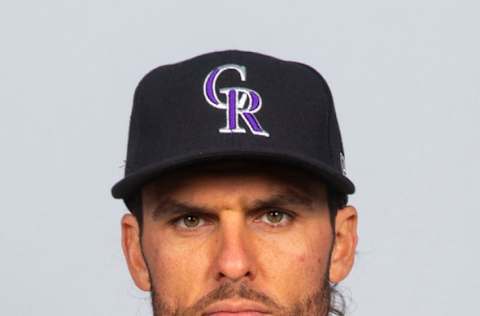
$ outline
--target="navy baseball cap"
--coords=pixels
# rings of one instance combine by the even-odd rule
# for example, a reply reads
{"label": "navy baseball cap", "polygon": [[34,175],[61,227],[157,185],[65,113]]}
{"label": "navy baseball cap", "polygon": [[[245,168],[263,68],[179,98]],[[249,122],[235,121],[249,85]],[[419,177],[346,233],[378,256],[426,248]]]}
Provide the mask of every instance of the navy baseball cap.
{"label": "navy baseball cap", "polygon": [[277,162],[303,169],[321,178],[325,183],[338,192],[345,194],[354,193],[354,185],[346,176],[342,141],[331,92],[325,80],[315,69],[302,63],[287,61],[254,52],[229,50],[208,53],[177,63],[158,67],[147,73],[136,87],[130,121],[128,144],[124,178],[114,185],[111,192],[113,197],[126,200],[140,190],[142,186],[167,171],[195,164],[233,159]]}

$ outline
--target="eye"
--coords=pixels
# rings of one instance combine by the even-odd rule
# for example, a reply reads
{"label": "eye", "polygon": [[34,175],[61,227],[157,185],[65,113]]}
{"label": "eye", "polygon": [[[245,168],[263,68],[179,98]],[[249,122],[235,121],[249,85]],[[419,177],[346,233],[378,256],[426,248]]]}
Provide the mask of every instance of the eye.
{"label": "eye", "polygon": [[293,220],[295,216],[294,215],[280,209],[276,208],[271,208],[259,218],[268,220],[270,226],[283,226],[288,225],[289,222]]}
{"label": "eye", "polygon": [[[277,208],[269,208],[265,213],[264,211],[259,218],[270,226],[274,227],[278,227],[285,226],[295,219],[295,215],[281,209]],[[181,230],[188,231],[193,231],[198,228],[204,226],[206,221],[205,218],[202,214],[189,213],[178,217],[170,221],[170,225],[171,225]]]}
{"label": "eye", "polygon": [[198,227],[201,226],[202,221],[206,221],[201,217],[203,216],[196,214],[187,214],[172,220],[172,225],[184,230],[190,230]]}

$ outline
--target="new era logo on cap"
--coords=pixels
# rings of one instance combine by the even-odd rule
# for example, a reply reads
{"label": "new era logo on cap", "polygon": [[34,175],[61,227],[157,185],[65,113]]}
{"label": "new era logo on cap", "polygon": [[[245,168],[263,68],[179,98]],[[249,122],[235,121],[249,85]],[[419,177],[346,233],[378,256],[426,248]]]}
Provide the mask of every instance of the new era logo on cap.
{"label": "new era logo on cap", "polygon": [[219,133],[246,133],[246,130],[239,125],[239,116],[243,119],[246,125],[254,135],[270,137],[269,133],[263,129],[254,114],[260,110],[262,106],[262,99],[260,95],[257,91],[243,87],[224,87],[219,89],[219,92],[224,95],[225,102],[221,102],[217,92],[216,81],[223,72],[228,70],[235,71],[239,74],[241,81],[246,81],[246,67],[234,64],[226,64],[215,68],[209,73],[205,79],[203,87],[203,91],[206,101],[215,108],[225,110],[226,116],[226,126],[219,129]]}

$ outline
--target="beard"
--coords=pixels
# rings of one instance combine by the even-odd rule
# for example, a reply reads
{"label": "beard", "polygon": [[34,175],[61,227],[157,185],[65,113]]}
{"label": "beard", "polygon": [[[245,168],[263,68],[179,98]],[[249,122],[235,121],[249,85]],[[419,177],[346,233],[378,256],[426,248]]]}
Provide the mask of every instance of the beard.
{"label": "beard", "polygon": [[328,280],[328,273],[329,269],[327,268],[318,287],[314,292],[306,298],[289,306],[283,306],[277,303],[263,293],[254,290],[250,288],[244,283],[225,282],[219,287],[208,294],[192,306],[185,309],[175,309],[168,305],[157,291],[154,283],[152,283],[151,298],[153,313],[154,316],[201,316],[206,307],[218,301],[231,298],[242,298],[260,303],[268,307],[274,316],[328,316],[330,308],[332,289]]}

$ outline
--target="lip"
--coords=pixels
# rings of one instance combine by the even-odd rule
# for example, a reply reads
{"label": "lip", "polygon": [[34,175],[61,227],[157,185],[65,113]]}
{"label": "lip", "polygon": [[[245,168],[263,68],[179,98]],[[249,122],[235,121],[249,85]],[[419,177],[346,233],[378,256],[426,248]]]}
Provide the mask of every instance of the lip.
{"label": "lip", "polygon": [[225,300],[220,302],[213,304],[208,308],[205,311],[201,316],[263,316],[270,315],[270,312],[264,305],[250,301],[246,300]]}

